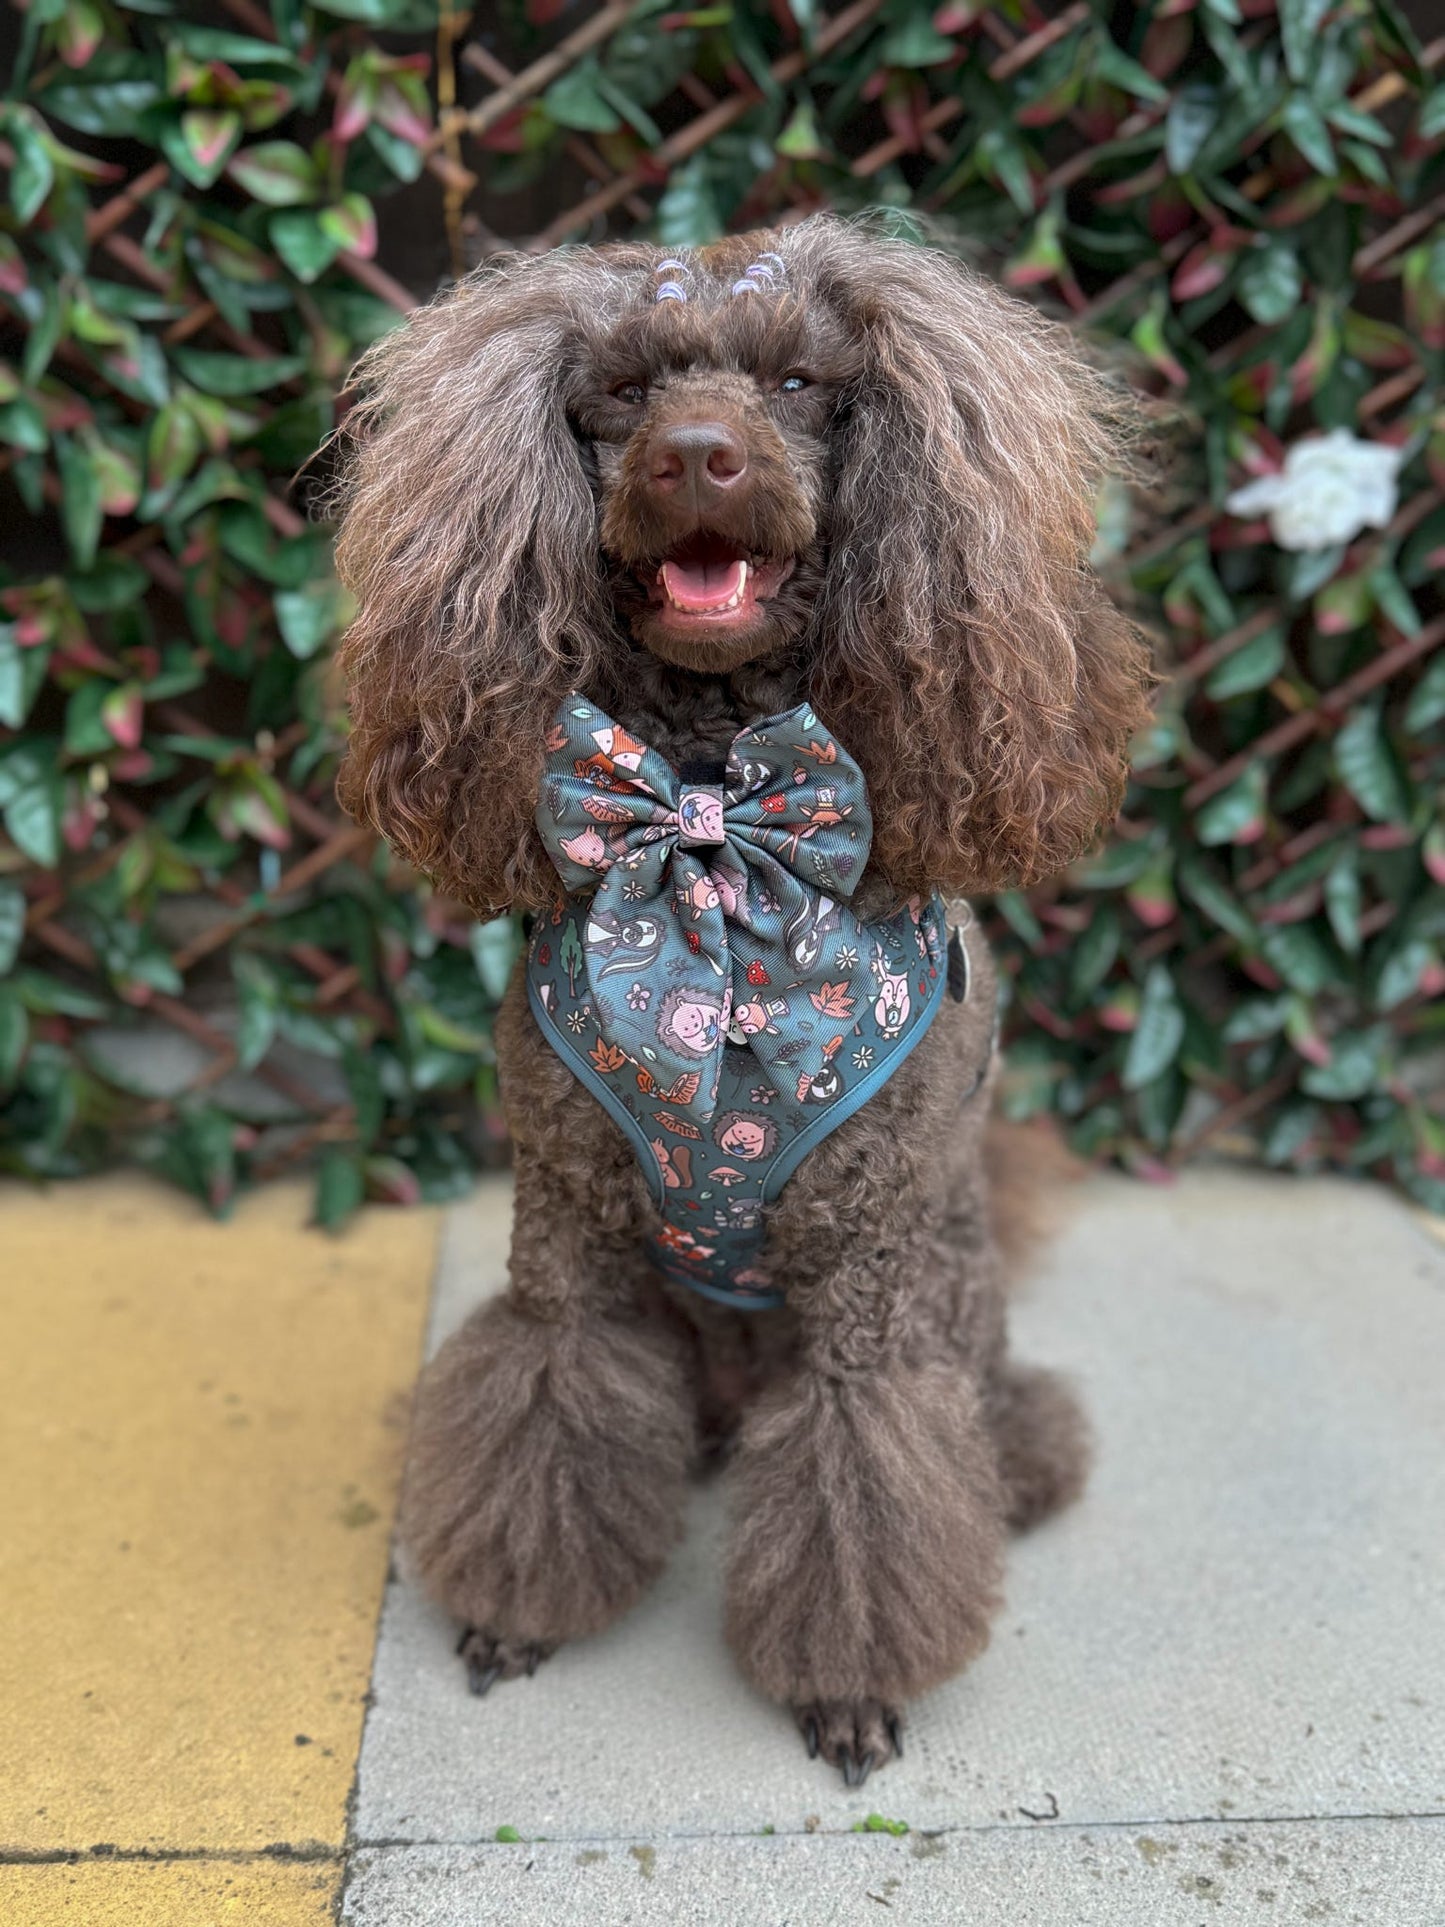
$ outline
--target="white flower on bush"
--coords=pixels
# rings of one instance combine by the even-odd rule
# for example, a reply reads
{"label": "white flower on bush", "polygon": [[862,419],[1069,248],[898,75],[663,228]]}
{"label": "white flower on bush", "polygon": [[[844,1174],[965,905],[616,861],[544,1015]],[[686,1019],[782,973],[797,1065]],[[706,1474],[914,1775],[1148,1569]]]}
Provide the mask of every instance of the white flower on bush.
{"label": "white flower on bush", "polygon": [[1254,480],[1225,499],[1230,513],[1248,518],[1267,513],[1273,538],[1281,548],[1293,551],[1318,551],[1349,542],[1366,527],[1384,528],[1392,518],[1398,501],[1397,475],[1405,453],[1401,448],[1357,438],[1349,429],[1340,428],[1295,443],[1288,449],[1282,471]]}

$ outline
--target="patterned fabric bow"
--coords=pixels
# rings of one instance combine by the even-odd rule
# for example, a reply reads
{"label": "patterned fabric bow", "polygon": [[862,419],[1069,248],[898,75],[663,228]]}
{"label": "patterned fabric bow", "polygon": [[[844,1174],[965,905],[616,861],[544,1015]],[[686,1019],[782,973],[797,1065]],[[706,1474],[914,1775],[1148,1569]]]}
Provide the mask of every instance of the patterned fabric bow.
{"label": "patterned fabric bow", "polygon": [[685,766],[682,775],[582,696],[566,698],[546,739],[549,754],[537,811],[537,825],[569,895],[588,899],[586,913],[566,927],[579,956],[561,958],[570,980],[585,972],[594,1017],[606,1043],[652,1078],[657,1095],[704,1123],[713,1115],[726,1045],[747,1043],[772,1086],[794,1098],[810,1079],[824,1077],[861,996],[876,997],[882,972],[862,928],[844,906],[868,861],[872,825],[862,773],[806,705],[748,726],[735,737],[724,766]]}

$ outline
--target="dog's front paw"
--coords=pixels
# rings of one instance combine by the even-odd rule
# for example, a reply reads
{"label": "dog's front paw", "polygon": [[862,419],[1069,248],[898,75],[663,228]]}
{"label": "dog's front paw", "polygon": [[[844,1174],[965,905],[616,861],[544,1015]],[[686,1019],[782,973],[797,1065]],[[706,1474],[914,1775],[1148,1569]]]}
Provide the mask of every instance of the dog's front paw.
{"label": "dog's front paw", "polygon": [[821,1757],[841,1770],[846,1786],[861,1788],[873,1768],[903,1756],[903,1725],[900,1713],[877,1699],[824,1699],[795,1705],[793,1711],[811,1758]]}
{"label": "dog's front paw", "polygon": [[468,1626],[463,1629],[457,1645],[457,1653],[466,1663],[468,1691],[477,1696],[484,1696],[498,1680],[533,1675],[540,1663],[555,1651],[555,1644],[514,1639],[492,1633],[487,1630]]}

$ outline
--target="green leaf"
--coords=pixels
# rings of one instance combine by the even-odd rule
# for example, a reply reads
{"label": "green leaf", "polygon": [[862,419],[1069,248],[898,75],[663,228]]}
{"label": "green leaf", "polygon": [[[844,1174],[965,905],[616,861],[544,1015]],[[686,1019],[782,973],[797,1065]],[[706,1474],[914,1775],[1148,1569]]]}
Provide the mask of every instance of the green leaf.
{"label": "green leaf", "polygon": [[96,678],[83,683],[73,691],[67,702],[64,733],[64,746],[68,755],[78,758],[90,758],[106,754],[114,745],[103,720],[102,710],[112,685],[103,678]]}
{"label": "green leaf", "polygon": [[1254,764],[1232,784],[1202,805],[1195,818],[1195,831],[1198,841],[1206,846],[1253,841],[1261,831],[1265,820],[1267,775],[1263,767]]}
{"label": "green leaf", "polygon": [[314,1221],[326,1230],[339,1230],[364,1200],[365,1178],[362,1158],[356,1148],[328,1145],[322,1154],[318,1170],[314,1201]]}
{"label": "green leaf", "polygon": [[50,771],[18,791],[6,805],[3,813],[6,832],[20,851],[43,869],[54,869],[59,861],[62,845],[63,786],[58,773]]}
{"label": "green leaf", "polygon": [[324,183],[321,174],[305,151],[291,142],[273,140],[244,149],[232,156],[226,169],[228,176],[256,200],[273,207],[289,207],[312,202],[319,198]]}
{"label": "green leaf", "polygon": [[299,355],[253,358],[181,346],[172,350],[172,358],[185,379],[207,394],[231,398],[263,393],[306,372],[308,365],[307,358]]}
{"label": "green leaf", "polygon": [[1404,726],[1408,733],[1417,734],[1424,732],[1445,716],[1445,654],[1441,654],[1430,665],[1412,693],[1404,714]]}
{"label": "green leaf", "polygon": [[673,248],[699,246],[716,239],[723,233],[723,222],[712,190],[705,153],[698,153],[673,172],[657,206],[657,232],[662,245]]}
{"label": "green leaf", "polygon": [[1068,989],[1071,1003],[1081,1006],[1107,977],[1119,952],[1122,923],[1114,906],[1100,902],[1093,910],[1089,923],[1074,947],[1071,959]]}
{"label": "green leaf", "polygon": [[1323,887],[1327,917],[1336,940],[1348,955],[1358,954],[1362,941],[1359,922],[1362,897],[1357,851],[1352,844],[1336,860],[1326,875]]}
{"label": "green leaf", "polygon": [[1171,103],[1165,124],[1165,157],[1171,173],[1179,175],[1187,174],[1215,128],[1219,117],[1219,90],[1210,83],[1194,81],[1181,87]]}
{"label": "green leaf", "polygon": [[1102,30],[1091,43],[1088,57],[1096,78],[1137,98],[1161,104],[1170,98],[1168,88],[1146,69],[1123,52],[1110,36],[1107,30]]}
{"label": "green leaf", "polygon": [[100,472],[90,452],[68,436],[56,435],[56,454],[62,488],[61,519],[73,558],[80,569],[88,569],[94,561],[104,516]]}
{"label": "green leaf", "polygon": [[40,411],[27,398],[19,397],[0,406],[0,439],[9,445],[25,452],[42,453],[49,447],[49,434]]}
{"label": "green leaf", "polygon": [[599,85],[601,74],[596,58],[591,55],[578,63],[549,87],[542,98],[542,105],[551,119],[559,125],[583,132],[613,132],[621,125],[619,114],[604,95]]}
{"label": "green leaf", "polygon": [[1300,1088],[1311,1096],[1342,1101],[1357,1099],[1367,1094],[1382,1080],[1384,1055],[1388,1047],[1389,1031],[1380,1027],[1366,1032],[1341,1032],[1331,1039],[1331,1055],[1328,1064],[1310,1066],[1300,1077]]}
{"label": "green leaf", "polygon": [[100,57],[91,61],[86,80],[49,85],[35,96],[45,114],[87,134],[115,137],[134,137],[142,114],[165,97],[157,79],[150,77],[143,58],[139,66],[115,70],[117,77],[92,80],[88,77],[102,65]]}
{"label": "green leaf", "polygon": [[1020,213],[1031,216],[1035,211],[1035,193],[1027,153],[1021,141],[1010,127],[1000,124],[987,129],[976,145],[976,157],[990,177],[998,181]]}
{"label": "green leaf", "polygon": [[1305,996],[1312,996],[1327,988],[1342,986],[1345,980],[1331,951],[1317,931],[1310,924],[1296,923],[1265,928],[1261,934],[1260,949],[1266,960],[1291,987]]}
{"label": "green leaf", "polygon": [[345,244],[316,213],[304,208],[289,208],[272,215],[268,225],[268,232],[275,250],[287,267],[304,283],[313,282],[332,262]]}
{"label": "green leaf", "polygon": [[1409,939],[1391,951],[1375,972],[1373,1001],[1378,1010],[1389,1011],[1416,993],[1423,972],[1437,961],[1433,946],[1424,939]]}
{"label": "green leaf", "polygon": [[1378,821],[1408,822],[1412,806],[1407,779],[1383,727],[1382,702],[1377,699],[1361,704],[1335,736],[1334,761],[1339,778],[1369,816]]}
{"label": "green leaf", "polygon": [[1439,84],[1427,95],[1421,105],[1417,127],[1417,133],[1422,140],[1433,140],[1445,131],[1445,84]]}
{"label": "green leaf", "polygon": [[1293,248],[1281,242],[1271,242],[1246,256],[1236,283],[1240,300],[1252,317],[1261,324],[1273,326],[1283,322],[1297,307],[1302,295],[1303,281],[1298,259]]}
{"label": "green leaf", "polygon": [[1137,1022],[1131,1037],[1121,1077],[1125,1090],[1136,1091],[1156,1078],[1175,1060],[1185,1032],[1185,1014],[1178,1001],[1173,980],[1166,966],[1158,962],[1151,966],[1144,984]]}
{"label": "green leaf", "polygon": [[14,986],[0,985],[0,1089],[13,1087],[22,1067],[29,1038],[29,1019],[24,1005]]}
{"label": "green leaf", "polygon": [[488,996],[495,1002],[500,1002],[509,984],[513,968],[520,949],[519,933],[514,918],[506,916],[474,925],[469,934],[469,945],[478,976]]}
{"label": "green leaf", "polygon": [[348,591],[335,579],[327,579],[294,591],[278,590],[273,598],[281,633],[291,654],[301,659],[309,658],[350,620],[355,605]]}
{"label": "green leaf", "polygon": [[1180,888],[1213,923],[1246,946],[1254,946],[1258,935],[1253,919],[1222,882],[1217,879],[1200,859],[1192,853],[1186,853],[1179,862],[1178,872]]}
{"label": "green leaf", "polygon": [[193,109],[160,124],[157,137],[165,156],[183,177],[199,188],[208,188],[216,181],[239,142],[244,127],[240,114],[232,110]]}
{"label": "green leaf", "polygon": [[1291,79],[1298,84],[1303,82],[1311,72],[1312,59],[1317,50],[1317,41],[1320,27],[1330,9],[1333,0],[1278,0],[1278,13],[1287,69]]}
{"label": "green leaf", "polygon": [[50,152],[33,118],[23,109],[10,114],[7,130],[13,154],[10,172],[10,204],[21,226],[28,226],[43,206],[54,184],[55,171]]}
{"label": "green leaf", "polygon": [[21,729],[26,721],[40,689],[44,684],[51,651],[45,646],[19,647],[4,628],[0,626],[0,725],[15,730]]}
{"label": "green leaf", "polygon": [[1206,694],[1215,701],[1221,701],[1265,687],[1278,675],[1285,662],[1285,636],[1283,625],[1275,625],[1263,631],[1223,660],[1208,677],[1204,686]]}
{"label": "green leaf", "polygon": [[957,43],[933,28],[927,9],[912,11],[907,18],[886,32],[877,50],[877,59],[880,66],[909,70],[940,64],[956,57]]}
{"label": "green leaf", "polygon": [[23,891],[15,884],[0,879],[0,976],[7,976],[18,956],[25,929],[26,901]]}
{"label": "green leaf", "polygon": [[1281,122],[1302,157],[1317,173],[1332,177],[1338,173],[1338,167],[1328,126],[1319,110],[1307,95],[1296,93],[1286,102],[1281,115]]}

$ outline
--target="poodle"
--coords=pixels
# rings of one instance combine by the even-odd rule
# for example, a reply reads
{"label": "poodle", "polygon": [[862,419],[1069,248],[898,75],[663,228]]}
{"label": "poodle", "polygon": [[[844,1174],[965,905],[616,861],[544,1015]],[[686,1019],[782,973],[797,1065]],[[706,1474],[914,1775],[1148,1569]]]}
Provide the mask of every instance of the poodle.
{"label": "poodle", "polygon": [[827,215],[674,255],[639,241],[506,259],[481,269],[372,348],[348,431],[337,563],[359,609],[341,650],[353,723],[338,789],[345,808],[476,915],[522,914],[529,946],[495,1020],[495,1051],[516,1157],[510,1283],[445,1345],[419,1385],[401,1531],[423,1584],[455,1616],[472,1691],[530,1672],[561,1643],[599,1632],[641,1597],[677,1541],[690,1472],[725,1448],[731,1504],[724,1626],[739,1667],[852,1787],[902,1750],[904,1706],[979,1653],[999,1604],[1005,1541],[1076,1497],[1086,1472],[1087,1428],[1065,1385],[1007,1353],[1003,1244],[1021,1174],[1001,1182],[988,1114],[996,1047],[994,971],[963,899],[1032,883],[1072,862],[1115,816],[1152,679],[1143,640],[1090,573],[1096,488],[1119,457],[1130,404],[1061,329],[939,250]]}

